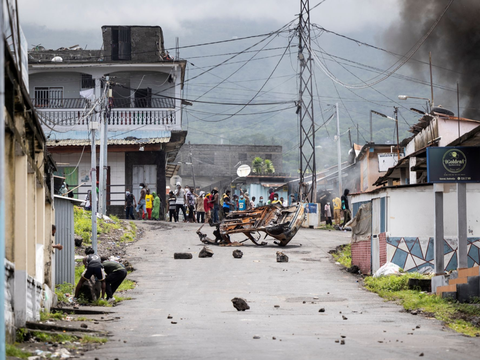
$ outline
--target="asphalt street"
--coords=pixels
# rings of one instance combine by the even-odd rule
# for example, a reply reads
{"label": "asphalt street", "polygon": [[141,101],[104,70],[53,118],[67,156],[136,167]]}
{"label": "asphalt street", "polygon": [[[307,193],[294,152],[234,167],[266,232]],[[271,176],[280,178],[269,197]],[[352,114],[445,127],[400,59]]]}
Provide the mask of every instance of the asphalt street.
{"label": "asphalt street", "polygon": [[[214,252],[213,258],[198,258],[198,253],[203,247],[196,234],[197,224],[153,222],[138,224],[146,230],[142,239],[130,246],[129,257],[137,270],[129,276],[139,284],[128,294],[133,298],[112,309],[120,319],[112,323],[109,329],[113,335],[108,343],[99,349],[85,354],[85,359],[352,359],[469,359],[479,357],[480,339],[463,336],[443,327],[440,321],[404,312],[399,304],[388,302],[362,288],[356,277],[344,271],[332,259],[328,251],[349,241],[350,233],[308,229],[302,229],[286,248],[281,249],[270,241],[268,246],[258,247],[249,242],[238,248],[209,246]],[[235,297],[245,298],[251,309],[240,313],[233,306],[230,300]],[[290,258],[289,263],[276,263],[277,250],[283,250]],[[174,252],[192,252],[192,260],[174,260]],[[240,259],[232,258],[232,251],[236,249],[243,250],[244,256]],[[244,240],[239,234],[235,240]]]}

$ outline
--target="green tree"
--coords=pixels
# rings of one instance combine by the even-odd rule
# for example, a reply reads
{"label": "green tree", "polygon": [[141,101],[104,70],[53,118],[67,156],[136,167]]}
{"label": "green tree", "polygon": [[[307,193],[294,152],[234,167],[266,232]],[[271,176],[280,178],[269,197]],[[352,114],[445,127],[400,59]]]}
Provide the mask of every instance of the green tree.
{"label": "green tree", "polygon": [[264,162],[264,170],[266,174],[273,174],[275,171],[275,169],[271,160],[266,159]]}
{"label": "green tree", "polygon": [[253,172],[257,174],[261,174],[263,173],[264,163],[263,159],[259,157],[255,157],[253,161],[252,162],[252,166]]}

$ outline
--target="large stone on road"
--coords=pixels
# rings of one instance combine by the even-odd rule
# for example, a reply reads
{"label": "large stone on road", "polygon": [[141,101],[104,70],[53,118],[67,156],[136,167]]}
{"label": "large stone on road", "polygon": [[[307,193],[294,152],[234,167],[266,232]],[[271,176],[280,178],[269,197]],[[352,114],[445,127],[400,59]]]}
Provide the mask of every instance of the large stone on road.
{"label": "large stone on road", "polygon": [[249,310],[250,308],[245,299],[236,297],[237,298],[234,298],[230,301],[234,304],[233,305],[237,310],[238,311],[242,311]]}

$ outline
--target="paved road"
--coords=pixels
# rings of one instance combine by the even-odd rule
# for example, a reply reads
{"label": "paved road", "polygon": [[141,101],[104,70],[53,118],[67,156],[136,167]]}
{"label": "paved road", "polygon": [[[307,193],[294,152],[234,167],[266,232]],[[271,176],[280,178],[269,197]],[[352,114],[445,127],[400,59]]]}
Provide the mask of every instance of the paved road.
{"label": "paved road", "polygon": [[[111,325],[112,340],[98,350],[86,353],[86,359],[337,359],[412,359],[424,354],[424,359],[470,359],[479,356],[480,339],[465,337],[443,327],[438,321],[402,312],[400,306],[390,302],[385,302],[375,294],[365,291],[353,276],[341,270],[331,259],[327,251],[338,245],[349,241],[349,233],[305,229],[300,231],[285,250],[291,260],[287,263],[276,263],[277,246],[258,247],[248,244],[240,248],[244,253],[243,259],[234,259],[231,254],[234,248],[211,247],[215,253],[213,258],[197,258],[202,246],[195,233],[196,226],[192,224],[162,224],[140,224],[147,229],[143,238],[131,248],[130,255],[137,269],[130,277],[138,281],[138,287],[130,293],[135,299],[115,308],[121,319]],[[246,298],[252,310],[238,313],[229,301],[236,296]],[[173,252],[191,251],[194,255],[193,260],[173,260]],[[344,336],[345,344],[335,343]],[[327,311],[319,314],[322,307]]]}

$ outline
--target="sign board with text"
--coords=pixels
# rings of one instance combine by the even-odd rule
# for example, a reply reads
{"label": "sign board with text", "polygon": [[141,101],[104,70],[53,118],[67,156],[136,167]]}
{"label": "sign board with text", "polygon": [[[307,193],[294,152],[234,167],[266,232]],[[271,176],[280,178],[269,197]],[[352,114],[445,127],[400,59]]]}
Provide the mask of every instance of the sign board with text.
{"label": "sign board with text", "polygon": [[427,178],[429,183],[446,183],[469,182],[480,182],[480,168],[479,164],[480,156],[480,147],[427,147]]}

